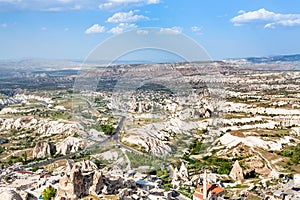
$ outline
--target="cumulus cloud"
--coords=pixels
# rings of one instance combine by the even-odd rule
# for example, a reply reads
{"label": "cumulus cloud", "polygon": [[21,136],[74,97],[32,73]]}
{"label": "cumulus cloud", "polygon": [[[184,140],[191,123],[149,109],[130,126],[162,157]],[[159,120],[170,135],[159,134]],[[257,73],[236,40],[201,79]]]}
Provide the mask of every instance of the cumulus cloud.
{"label": "cumulus cloud", "polygon": [[152,4],[156,4],[160,3],[160,0],[108,0],[105,2],[100,4],[99,7],[101,9],[110,9],[127,6],[140,6]]}
{"label": "cumulus cloud", "polygon": [[285,14],[272,12],[267,10],[263,8],[260,9],[255,11],[246,12],[242,10],[238,12],[239,14],[231,19],[230,21],[235,25],[233,26],[240,26],[246,23],[255,22],[264,22],[264,27],[267,28],[274,28],[279,25],[282,26],[295,26],[300,25],[300,14]]}
{"label": "cumulus cloud", "polygon": [[105,27],[103,26],[98,25],[100,24],[95,24],[89,28],[85,31],[86,34],[101,33],[105,31]]}
{"label": "cumulus cloud", "polygon": [[109,32],[113,34],[120,34],[126,31],[130,31],[129,30],[137,28],[137,25],[135,24],[124,23],[120,23],[119,25],[113,28],[108,31]]}
{"label": "cumulus cloud", "polygon": [[173,26],[175,27],[167,28],[162,28],[160,29],[160,33],[167,34],[179,34],[181,33],[183,29],[182,28],[178,26]]}
{"label": "cumulus cloud", "polygon": [[119,23],[130,22],[134,22],[142,20],[149,20],[149,18],[143,15],[138,15],[134,14],[133,10],[128,12],[120,12],[116,13],[111,17],[107,19],[107,22],[114,23]]}

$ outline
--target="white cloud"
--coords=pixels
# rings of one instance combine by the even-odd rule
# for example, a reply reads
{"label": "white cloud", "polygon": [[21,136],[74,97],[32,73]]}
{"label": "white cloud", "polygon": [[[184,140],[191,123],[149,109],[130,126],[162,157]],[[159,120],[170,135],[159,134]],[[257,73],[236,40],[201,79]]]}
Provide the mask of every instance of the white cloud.
{"label": "white cloud", "polygon": [[119,3],[135,3],[140,1],[138,0],[110,0],[110,2]]}
{"label": "white cloud", "polygon": [[46,31],[48,29],[46,27],[42,27],[41,29],[42,31]]}
{"label": "white cloud", "polygon": [[147,4],[156,4],[160,3],[160,0],[147,0]]}
{"label": "white cloud", "polygon": [[74,5],[74,6],[69,9],[71,10],[81,10],[82,6],[78,4]]}
{"label": "white cloud", "polygon": [[264,27],[267,28],[274,28],[279,25],[282,26],[293,26],[300,25],[300,14],[284,14],[272,12],[267,10],[263,8],[260,9],[255,11],[246,12],[244,11],[239,11],[239,15],[235,17],[234,17],[230,20],[234,25],[235,26],[240,26],[243,24],[253,22],[263,22],[265,23]]}
{"label": "white cloud", "polygon": [[196,26],[192,26],[191,29],[192,31],[198,34],[200,34],[202,29],[203,28]]}
{"label": "white cloud", "polygon": [[62,7],[52,7],[45,9],[42,11],[56,12],[60,12],[64,10],[64,8]]}
{"label": "white cloud", "polygon": [[147,35],[149,32],[150,31],[144,30],[137,30],[137,34],[140,35]]}
{"label": "white cloud", "polygon": [[266,24],[264,27],[264,28],[268,28],[273,29],[276,27],[274,23],[268,23],[270,24]]}
{"label": "white cloud", "polygon": [[72,0],[58,0],[59,2],[66,3],[72,2]]}
{"label": "white cloud", "polygon": [[133,11],[128,11],[130,12],[120,12],[116,13],[111,17],[107,19],[107,22],[114,23],[119,23],[130,22],[134,22],[142,20],[149,20],[149,18],[143,15],[135,15]]}
{"label": "white cloud", "polygon": [[[93,0],[0,0],[0,11],[12,11],[16,10],[43,11],[59,12],[73,10],[94,10],[98,8],[97,6],[99,5],[99,1]],[[100,0],[100,2],[104,2],[107,0]]]}
{"label": "white cloud", "polygon": [[156,4],[160,3],[160,0],[106,0],[106,2],[100,4],[99,7],[101,9],[111,9],[121,7],[139,6],[147,5],[152,4]]}
{"label": "white cloud", "polygon": [[106,3],[100,4],[99,7],[102,11],[103,10],[109,9],[115,6],[114,5],[112,2],[108,2]]}
{"label": "white cloud", "polygon": [[239,9],[238,14],[243,14],[247,12],[243,10],[242,10],[240,10]]}
{"label": "white cloud", "polygon": [[0,0],[0,3],[17,3],[23,1],[21,0]]}
{"label": "white cloud", "polygon": [[86,34],[101,33],[105,31],[105,27],[103,26],[98,25],[100,24],[95,24],[89,28],[85,31]]}
{"label": "white cloud", "polygon": [[119,25],[113,28],[108,31],[109,32],[113,34],[119,34],[129,30],[137,28],[137,25],[135,24],[124,23],[120,23]]}
{"label": "white cloud", "polygon": [[275,25],[288,26],[295,26],[300,25],[300,15],[299,18],[295,19],[292,19],[282,20],[272,23],[266,24],[265,27],[267,26],[271,26],[275,27]]}
{"label": "white cloud", "polygon": [[43,11],[52,12],[61,12],[67,10],[73,11],[76,10],[81,10],[82,8],[82,6],[78,4],[73,5],[68,7],[61,6],[59,7],[48,7],[50,8],[43,9]]}
{"label": "white cloud", "polygon": [[69,30],[69,28],[67,27],[63,29],[65,30],[63,31],[68,32]]}
{"label": "white cloud", "polygon": [[175,26],[174,27],[168,28],[162,28],[160,29],[160,33],[167,34],[180,34],[181,33],[183,29],[181,27]]}
{"label": "white cloud", "polygon": [[101,9],[122,8],[126,8],[136,6],[140,6],[152,4],[158,4],[162,0],[0,0],[0,11],[17,11],[22,10],[28,11],[26,10],[33,11],[53,11],[60,12],[72,10],[95,10],[99,8]]}

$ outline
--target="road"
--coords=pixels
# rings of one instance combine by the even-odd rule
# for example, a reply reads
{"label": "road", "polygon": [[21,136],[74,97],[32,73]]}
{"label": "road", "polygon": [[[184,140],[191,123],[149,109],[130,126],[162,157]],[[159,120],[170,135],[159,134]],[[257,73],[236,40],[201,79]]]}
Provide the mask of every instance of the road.
{"label": "road", "polygon": [[88,151],[92,151],[95,147],[98,147],[104,145],[112,140],[113,140],[117,143],[116,144],[120,146],[120,148],[135,154],[142,155],[143,155],[143,153],[135,149],[123,144],[119,142],[119,134],[122,128],[124,122],[126,118],[125,116],[122,116],[120,120],[119,121],[117,128],[115,130],[110,136],[103,140],[99,142],[100,141],[93,141],[96,143],[92,145],[87,147],[83,150],[72,153],[62,156],[58,157],[32,164],[26,165],[23,168],[32,167],[38,166],[37,167],[46,165],[50,164],[59,160],[66,159],[76,155],[77,154],[84,153]]}
{"label": "road", "polygon": [[121,130],[124,122],[126,118],[125,116],[122,116],[115,131],[114,131],[110,137],[111,138],[113,138],[118,144],[118,137],[119,133]]}
{"label": "road", "polygon": [[[107,138],[100,142],[98,141],[93,145],[89,146],[83,150],[72,153],[62,156],[55,158],[54,158],[36,163],[23,166],[25,167],[23,168],[31,167],[48,165],[49,164],[55,162],[59,160],[66,159],[76,155],[76,154],[85,153],[85,152],[90,150],[101,145],[103,145],[109,141],[113,140],[112,139],[118,142],[118,135],[122,128],[123,124],[124,121],[126,117],[124,116],[122,116],[115,131]],[[122,146],[122,144],[119,145]]]}
{"label": "road", "polygon": [[[119,142],[119,134],[122,128],[124,122],[126,118],[125,116],[122,116],[115,131],[107,138],[100,142],[95,141],[97,142],[95,144],[90,146],[83,150],[77,152],[51,159],[39,162],[40,163],[31,164],[24,166],[24,168],[31,167],[48,165],[59,160],[66,159],[76,155],[77,154],[83,153],[101,145],[103,145],[108,142],[112,140],[114,140],[120,147],[126,158],[128,164],[127,165],[127,170],[131,169],[131,165],[130,161],[125,152],[126,151],[128,151],[136,154],[143,155],[143,153],[137,150],[123,144]],[[170,178],[171,176],[172,178],[174,174],[174,170],[172,166],[170,165],[169,165],[165,167],[168,169]],[[176,197],[176,199],[181,200],[192,200],[183,195],[178,191],[176,192],[179,192],[179,196]]]}

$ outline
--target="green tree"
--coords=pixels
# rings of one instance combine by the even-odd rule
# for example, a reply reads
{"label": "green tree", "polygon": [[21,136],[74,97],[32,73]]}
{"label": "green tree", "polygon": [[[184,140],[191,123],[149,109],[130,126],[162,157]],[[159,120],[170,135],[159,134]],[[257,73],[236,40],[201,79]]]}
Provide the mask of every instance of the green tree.
{"label": "green tree", "polygon": [[56,190],[57,189],[53,188],[51,185],[47,187],[43,190],[42,195],[43,199],[46,200],[53,200],[56,194]]}
{"label": "green tree", "polygon": [[100,125],[101,130],[103,131],[105,135],[111,135],[115,130],[113,126],[111,125],[105,124],[101,124],[103,125]]}
{"label": "green tree", "polygon": [[291,159],[292,163],[297,164],[299,164],[300,160],[300,143],[295,147],[294,148],[293,153]]}

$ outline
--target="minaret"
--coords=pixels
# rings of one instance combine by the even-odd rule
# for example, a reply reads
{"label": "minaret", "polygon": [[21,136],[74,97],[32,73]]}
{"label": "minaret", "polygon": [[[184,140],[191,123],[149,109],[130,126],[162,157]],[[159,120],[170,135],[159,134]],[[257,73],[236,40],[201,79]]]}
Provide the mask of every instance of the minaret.
{"label": "minaret", "polygon": [[203,200],[206,200],[207,196],[207,177],[206,170],[204,170],[203,183]]}

